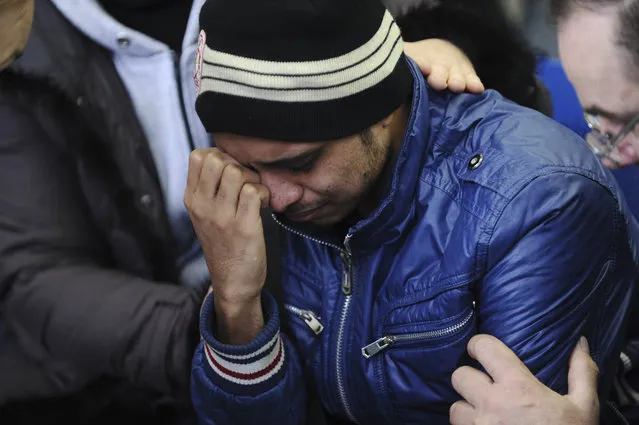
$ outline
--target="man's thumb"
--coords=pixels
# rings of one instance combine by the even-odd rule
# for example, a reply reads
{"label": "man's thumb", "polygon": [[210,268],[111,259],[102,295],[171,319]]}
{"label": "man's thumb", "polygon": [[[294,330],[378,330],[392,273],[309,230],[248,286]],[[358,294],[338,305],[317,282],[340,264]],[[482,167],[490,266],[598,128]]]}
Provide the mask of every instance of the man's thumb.
{"label": "man's thumb", "polygon": [[570,359],[568,378],[568,397],[577,405],[584,409],[590,411],[597,406],[598,399],[597,390],[597,384],[599,372],[598,367],[590,355],[589,346],[585,337],[582,337],[574,350]]}

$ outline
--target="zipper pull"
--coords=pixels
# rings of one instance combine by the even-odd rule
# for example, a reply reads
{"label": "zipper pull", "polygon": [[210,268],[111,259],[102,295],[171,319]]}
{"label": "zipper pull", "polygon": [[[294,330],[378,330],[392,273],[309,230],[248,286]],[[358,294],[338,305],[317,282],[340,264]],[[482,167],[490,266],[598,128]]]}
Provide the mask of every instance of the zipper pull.
{"label": "zipper pull", "polygon": [[305,322],[308,326],[316,335],[320,335],[325,327],[322,324],[314,314],[310,311],[303,311],[300,315]]}
{"label": "zipper pull", "polygon": [[352,267],[352,263],[350,254],[346,252],[342,252],[340,255],[344,266],[344,269],[342,283],[342,290],[344,295],[348,296],[352,294],[352,281],[351,277]]}
{"label": "zipper pull", "polygon": [[389,336],[385,336],[361,349],[364,358],[368,359],[374,356],[390,347],[395,341],[394,337]]}
{"label": "zipper pull", "polygon": [[344,265],[344,274],[342,284],[342,290],[344,295],[348,296],[352,295],[352,256],[350,244],[351,239],[353,235],[350,233],[344,238],[344,243],[345,251],[342,251],[340,255]]}

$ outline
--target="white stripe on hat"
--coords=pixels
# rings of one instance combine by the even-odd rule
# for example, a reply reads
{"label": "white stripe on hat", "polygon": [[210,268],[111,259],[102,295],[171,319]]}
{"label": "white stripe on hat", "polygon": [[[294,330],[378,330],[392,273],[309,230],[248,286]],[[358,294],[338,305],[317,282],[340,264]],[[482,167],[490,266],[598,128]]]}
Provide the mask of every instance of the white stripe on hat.
{"label": "white stripe on hat", "polygon": [[204,53],[204,62],[202,70],[201,93],[210,92],[222,93],[234,96],[280,102],[311,102],[326,101],[350,96],[377,85],[391,74],[403,52],[403,44],[399,29],[388,12],[386,12],[379,30],[367,43],[357,49],[339,57],[319,61],[301,62],[272,62],[231,55],[227,53],[212,50],[207,46]]}

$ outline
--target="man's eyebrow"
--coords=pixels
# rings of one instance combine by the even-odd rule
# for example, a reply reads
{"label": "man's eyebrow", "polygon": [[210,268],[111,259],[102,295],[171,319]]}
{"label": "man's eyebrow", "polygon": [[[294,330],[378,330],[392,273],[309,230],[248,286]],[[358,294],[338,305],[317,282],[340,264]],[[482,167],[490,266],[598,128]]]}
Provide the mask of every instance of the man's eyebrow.
{"label": "man's eyebrow", "polygon": [[308,151],[302,153],[291,157],[283,158],[277,160],[265,162],[260,162],[256,163],[256,164],[266,168],[275,169],[280,169],[298,166],[309,160],[317,158],[323,151],[324,147],[321,147]]}
{"label": "man's eyebrow", "polygon": [[629,121],[636,116],[636,113],[615,113],[596,106],[592,106],[584,109],[585,112],[594,115],[598,115],[606,119],[620,123],[624,123]]}

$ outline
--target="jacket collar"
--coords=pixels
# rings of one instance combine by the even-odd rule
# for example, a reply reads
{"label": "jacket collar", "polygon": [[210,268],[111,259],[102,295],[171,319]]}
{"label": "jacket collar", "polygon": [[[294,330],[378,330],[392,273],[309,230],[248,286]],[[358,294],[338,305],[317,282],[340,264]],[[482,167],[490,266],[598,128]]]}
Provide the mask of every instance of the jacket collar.
{"label": "jacket collar", "polygon": [[[430,126],[429,99],[427,85],[417,65],[411,59],[406,58],[413,76],[413,94],[409,119],[402,146],[397,158],[391,180],[386,194],[375,211],[367,218],[359,222],[349,232],[354,235],[354,243],[363,248],[368,247],[374,249],[391,237],[391,233],[401,233],[401,224],[409,214],[413,204],[420,174],[429,153],[432,149],[430,138]],[[360,244],[356,241],[361,239],[366,240]]]}

